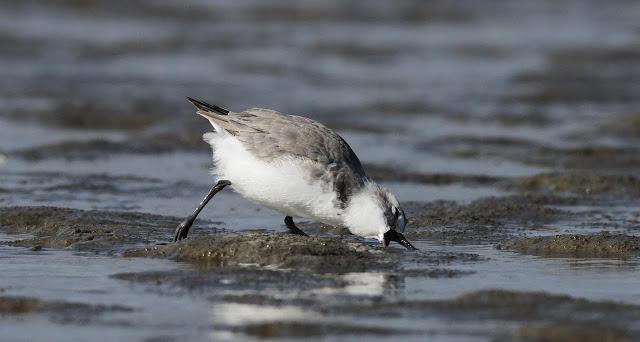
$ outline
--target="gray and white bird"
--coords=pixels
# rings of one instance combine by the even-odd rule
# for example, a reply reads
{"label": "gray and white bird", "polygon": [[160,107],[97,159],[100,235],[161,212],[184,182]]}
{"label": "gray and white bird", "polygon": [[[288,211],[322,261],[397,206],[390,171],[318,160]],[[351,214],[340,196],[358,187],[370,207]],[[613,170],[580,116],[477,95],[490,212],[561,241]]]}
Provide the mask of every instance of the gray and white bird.
{"label": "gray and white bird", "polygon": [[366,238],[375,238],[387,247],[392,240],[409,249],[416,249],[402,234],[406,225],[405,214],[394,195],[368,178],[358,158],[347,143],[337,133],[316,121],[301,116],[287,115],[272,110],[256,108],[237,113],[187,97],[196,106],[198,114],[208,119],[215,131],[204,134],[203,139],[212,146],[216,183],[191,215],[184,220],[176,229],[174,241],[184,239],[200,211],[217,192],[228,186],[247,199],[284,214],[284,222],[292,233],[306,235],[293,222],[293,216],[312,219],[330,225],[347,227],[351,233]]}

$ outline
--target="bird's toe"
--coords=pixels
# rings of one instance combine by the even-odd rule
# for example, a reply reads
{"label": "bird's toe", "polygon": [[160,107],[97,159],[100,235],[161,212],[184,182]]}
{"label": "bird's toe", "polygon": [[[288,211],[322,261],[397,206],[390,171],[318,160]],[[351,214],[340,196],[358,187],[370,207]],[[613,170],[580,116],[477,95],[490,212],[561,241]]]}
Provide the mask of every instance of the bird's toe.
{"label": "bird's toe", "polygon": [[183,223],[181,223],[176,229],[173,240],[173,242],[176,242],[186,238],[188,233],[188,229],[189,227]]}

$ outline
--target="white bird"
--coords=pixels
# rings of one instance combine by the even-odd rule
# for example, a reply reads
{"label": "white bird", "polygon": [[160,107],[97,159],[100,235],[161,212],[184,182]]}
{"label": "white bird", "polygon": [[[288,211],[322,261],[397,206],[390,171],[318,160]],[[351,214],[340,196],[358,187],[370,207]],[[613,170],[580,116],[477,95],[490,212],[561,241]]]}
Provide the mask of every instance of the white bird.
{"label": "white bird", "polygon": [[366,238],[375,238],[386,246],[392,241],[396,241],[408,249],[416,249],[402,234],[406,225],[405,215],[394,195],[367,177],[358,158],[347,143],[336,133],[322,124],[305,117],[282,114],[272,110],[256,108],[237,113],[187,97],[197,107],[197,113],[209,120],[215,131],[204,134],[203,138],[212,146],[216,183],[191,215],[184,220],[176,229],[174,241],[184,239],[200,211],[217,192],[228,186],[247,199],[286,215],[284,221],[292,233],[307,236],[293,222],[293,216],[308,218],[330,225],[347,227],[351,233]]}

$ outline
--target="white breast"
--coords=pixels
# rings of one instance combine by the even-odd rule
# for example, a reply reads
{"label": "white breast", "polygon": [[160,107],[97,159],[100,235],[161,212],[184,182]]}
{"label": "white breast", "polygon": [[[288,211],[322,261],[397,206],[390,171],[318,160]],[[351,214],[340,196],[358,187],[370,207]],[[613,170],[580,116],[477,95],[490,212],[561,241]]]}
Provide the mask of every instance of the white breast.
{"label": "white breast", "polygon": [[310,179],[309,165],[310,161],[292,157],[282,157],[275,160],[266,162],[255,157],[243,147],[242,143],[230,134],[223,133],[206,133],[203,138],[212,146],[215,166],[214,174],[218,180],[225,179],[230,181],[233,189],[247,199],[287,215],[308,218],[332,225],[342,225],[342,211],[335,208],[336,194],[317,180]]}

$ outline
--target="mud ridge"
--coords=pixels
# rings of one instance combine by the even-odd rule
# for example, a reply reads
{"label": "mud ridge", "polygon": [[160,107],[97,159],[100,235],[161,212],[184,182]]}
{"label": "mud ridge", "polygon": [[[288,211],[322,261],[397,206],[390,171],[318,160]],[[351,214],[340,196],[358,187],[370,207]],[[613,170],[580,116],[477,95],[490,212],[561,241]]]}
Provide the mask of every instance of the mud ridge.
{"label": "mud ridge", "polygon": [[179,261],[185,261],[206,267],[236,266],[244,264],[250,264],[262,266],[270,265],[286,269],[306,270],[314,272],[330,272],[335,273],[348,272],[359,272],[368,270],[389,268],[393,258],[380,249],[356,243],[347,243],[334,238],[303,237],[295,235],[275,233],[247,233],[249,234],[212,235],[205,238],[183,240],[179,243],[127,251],[124,256],[133,257],[155,257],[170,258]]}
{"label": "mud ridge", "polygon": [[571,234],[567,234],[552,236],[526,237],[513,239],[497,245],[497,248],[503,250],[513,250],[524,254],[528,254],[551,257],[594,258],[626,258],[640,254],[640,237],[621,234],[612,234],[605,232],[598,234],[583,235]]}
{"label": "mud ridge", "polygon": [[541,227],[546,224],[572,215],[565,211],[549,207],[549,204],[565,203],[567,200],[561,197],[525,195],[523,196],[491,197],[474,201],[468,204],[463,204],[447,201],[440,201],[425,203],[410,203],[405,206],[411,230],[406,233],[407,237],[417,239],[441,240],[460,243],[498,241],[530,229]]}

